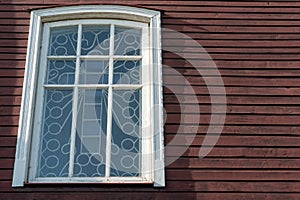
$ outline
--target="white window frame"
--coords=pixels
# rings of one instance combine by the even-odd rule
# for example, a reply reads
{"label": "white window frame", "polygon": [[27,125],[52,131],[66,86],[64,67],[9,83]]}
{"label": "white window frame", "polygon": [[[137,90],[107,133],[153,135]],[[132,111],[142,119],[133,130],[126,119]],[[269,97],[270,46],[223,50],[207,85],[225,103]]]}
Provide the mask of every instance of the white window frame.
{"label": "white window frame", "polygon": [[[160,13],[156,11],[132,7],[122,6],[98,5],[91,6],[73,6],[45,9],[33,11],[32,10],[25,70],[22,101],[20,115],[18,135],[12,187],[21,187],[28,182],[55,182],[66,183],[70,182],[77,183],[88,182],[107,183],[111,182],[116,183],[139,183],[150,182],[154,184],[154,187],[165,187],[163,131],[163,113],[162,76],[160,22]],[[152,140],[149,147],[151,156],[151,161],[147,168],[142,170],[151,172],[146,175],[146,180],[132,177],[129,179],[119,179],[118,177],[107,179],[82,178],[78,179],[58,178],[55,181],[46,179],[41,181],[29,176],[29,165],[31,157],[31,143],[33,139],[37,142],[38,138],[33,138],[34,125],[36,121],[33,111],[36,105],[35,99],[38,92],[37,87],[38,79],[42,70],[38,69],[40,60],[44,57],[41,51],[43,33],[47,30],[48,24],[62,23],[57,21],[75,20],[84,22],[88,22],[87,19],[93,20],[98,19],[105,23],[118,22],[115,20],[127,20],[131,23],[142,24],[148,24],[149,36],[149,47],[150,79],[151,83],[149,91],[151,95],[149,101],[153,109],[150,109],[150,120]]]}

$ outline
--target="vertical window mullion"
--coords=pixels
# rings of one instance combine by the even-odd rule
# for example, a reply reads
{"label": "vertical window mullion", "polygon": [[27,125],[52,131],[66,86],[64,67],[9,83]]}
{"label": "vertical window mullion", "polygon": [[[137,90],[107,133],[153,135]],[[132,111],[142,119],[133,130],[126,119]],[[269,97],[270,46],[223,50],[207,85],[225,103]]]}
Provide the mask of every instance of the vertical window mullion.
{"label": "vertical window mullion", "polygon": [[110,29],[110,36],[109,63],[109,75],[108,86],[109,84],[108,91],[108,97],[107,124],[107,132],[106,137],[107,135],[106,148],[106,164],[105,177],[107,177],[107,179],[110,175],[110,171],[111,153],[111,148],[112,128],[112,107],[113,95],[112,90],[113,76],[113,67],[114,59],[113,61],[114,47],[114,24],[111,24]]}
{"label": "vertical window mullion", "polygon": [[78,87],[80,71],[80,67],[81,59],[80,61],[81,47],[82,26],[80,23],[78,26],[77,46],[76,57],[76,61],[75,80],[74,85],[73,100],[72,119],[71,139],[70,144],[70,152],[69,171],[69,177],[73,177],[74,168],[75,150],[76,135],[77,119],[78,99]]}
{"label": "vertical window mullion", "polygon": [[[151,83],[152,85],[151,74],[150,60],[149,35],[149,30],[148,26],[142,28],[142,39],[141,43],[142,67],[143,67],[142,74],[142,84],[143,86],[141,90],[142,94],[142,108],[141,119],[142,117],[141,125],[142,129],[141,134],[141,147],[142,145],[141,152],[142,155],[141,160],[142,160],[141,165],[141,173],[143,177],[149,180],[151,179],[152,163],[152,158],[151,160],[152,154],[152,136],[153,138],[152,132],[153,130],[151,126],[152,122],[151,120],[152,116],[152,111],[150,106],[151,104]],[[150,114],[150,119],[149,117]]]}

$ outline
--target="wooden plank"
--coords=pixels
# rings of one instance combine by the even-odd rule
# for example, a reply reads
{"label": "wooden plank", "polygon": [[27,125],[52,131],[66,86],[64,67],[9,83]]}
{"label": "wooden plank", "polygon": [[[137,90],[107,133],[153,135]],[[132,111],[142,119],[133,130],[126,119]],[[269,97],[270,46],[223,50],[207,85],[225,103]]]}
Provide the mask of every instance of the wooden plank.
{"label": "wooden plank", "polygon": [[27,48],[27,42],[28,42],[26,38],[24,39],[17,39],[16,41],[16,38],[12,39],[3,38],[1,39],[0,40],[0,47],[15,47],[17,46],[18,48],[23,47],[23,48]]}
{"label": "wooden plank", "polygon": [[0,38],[3,39],[26,39],[27,41],[28,37],[28,33],[11,33],[9,34],[5,33],[1,33],[0,31]]}
{"label": "wooden plank", "polygon": [[[230,96],[235,95],[240,96],[238,95],[259,96],[291,96],[298,97],[300,93],[299,88],[297,87],[259,87],[245,86],[241,86],[233,87],[227,86],[225,87],[226,93],[226,95]],[[208,88],[205,86],[192,86],[193,90],[185,89],[186,85],[174,85],[170,86],[165,84],[164,87],[164,94],[179,94],[177,93],[184,94],[199,94],[208,95],[209,93]],[[210,86],[211,89],[214,89],[215,93],[213,94],[222,94],[221,90],[220,89],[221,86]]]}
{"label": "wooden plank", "polygon": [[[135,200],[144,199],[147,197],[147,199],[163,199],[167,200],[180,199],[197,199],[214,200],[218,199],[227,200],[240,199],[271,200],[281,200],[285,199],[294,200],[298,200],[300,197],[300,195],[296,193],[262,193],[231,192],[230,193],[218,192],[211,193],[205,192],[178,192],[174,191],[170,192],[163,192],[162,193],[163,189],[155,190],[148,192],[140,188],[138,188],[134,191],[127,192],[117,187],[112,188],[119,192],[110,191],[112,192],[100,192],[105,187],[94,187],[91,189],[81,189],[82,193],[75,190],[79,187],[74,187],[73,191],[69,192],[65,191],[55,192],[59,187],[50,188],[52,189],[47,192],[33,192],[34,189],[31,189],[32,193],[21,191],[16,189],[12,190],[9,186],[9,182],[5,182],[4,184],[1,184],[2,188],[5,187],[9,191],[15,191],[15,193],[2,193],[1,196],[4,199],[20,199],[24,200],[41,199],[49,199],[50,195],[52,199],[69,200],[71,195],[73,200],[90,199],[94,199],[96,196],[98,200],[113,199],[124,199],[125,195],[129,199]],[[76,191],[76,195],[74,195],[74,191]],[[92,192],[87,192],[90,190]],[[70,191],[71,189],[67,189]]]}
{"label": "wooden plank", "polygon": [[168,180],[179,181],[185,180],[186,181],[192,180],[207,181],[221,181],[219,180],[226,181],[277,181],[300,181],[300,171],[288,170],[277,170],[279,171],[271,170],[266,171],[258,170],[214,170],[175,170],[171,170],[167,170],[166,175],[168,178]]}
{"label": "wooden plank", "polygon": [[0,169],[13,169],[14,164],[14,160],[16,159],[13,158],[0,158],[0,164],[1,162]]}
{"label": "wooden plank", "polygon": [[[175,67],[192,67],[192,66],[200,69],[205,68],[205,69],[210,68],[214,68],[215,70],[217,65],[218,69],[220,69],[226,68],[227,69],[262,69],[262,68],[269,69],[299,69],[300,63],[300,61],[292,61],[294,62],[288,61],[250,61],[240,60],[236,61],[226,60],[219,61],[221,60],[215,60],[212,65],[212,61],[198,60],[193,60],[193,65],[186,60],[182,59],[173,59],[175,58],[170,59],[164,58],[163,61],[163,65],[165,65]],[[1,61],[0,59],[0,63],[1,65]]]}
{"label": "wooden plank", "polygon": [[[255,54],[253,55],[260,54],[296,54],[298,53],[300,49],[297,47],[292,47],[292,45],[289,47],[260,47],[249,47],[249,45],[244,45],[246,46],[239,46],[227,47],[223,46],[223,47],[216,46],[212,46],[210,47],[204,46],[204,49],[195,48],[191,47],[186,47],[182,46],[182,48],[172,52],[173,53],[181,55],[182,54],[190,53],[201,54],[205,53],[214,54]],[[284,43],[288,45],[289,42]],[[250,43],[252,42],[248,40]],[[165,43],[169,43],[171,42],[167,42]],[[233,44],[229,45],[230,46]]]}
{"label": "wooden plank", "polygon": [[[22,26],[6,25],[8,26],[2,25],[0,31],[2,33],[12,33],[10,32],[19,33],[26,33],[26,35],[29,31],[29,26]],[[1,19],[1,14],[0,17]]]}
{"label": "wooden plank", "polygon": [[[296,125],[291,126],[279,124],[280,125],[247,125],[243,124],[245,125],[223,125],[225,126],[217,125],[213,125],[218,128],[221,126],[222,130],[222,135],[255,135],[259,136],[268,135],[272,135],[275,137],[279,136],[277,135],[282,135],[299,136],[300,134],[300,126],[294,126]],[[166,124],[164,129],[166,134],[173,133],[177,133],[179,128],[179,124]],[[195,129],[195,125],[185,125],[181,128],[179,133],[183,133],[188,134],[194,132]],[[208,126],[196,126],[198,128],[196,129],[198,134],[206,134],[207,132]],[[1,126],[0,129],[1,131]]]}
{"label": "wooden plank", "polygon": [[0,56],[0,61],[1,59],[8,60],[25,60],[26,58],[26,54],[15,54],[1,53]]}
{"label": "wooden plank", "polygon": [[18,127],[16,126],[7,125],[5,126],[0,126],[0,135],[3,136],[17,136],[18,131]]}
{"label": "wooden plank", "polygon": [[[291,79],[291,78],[269,77],[242,77],[244,78],[238,77],[222,77],[225,86],[249,86],[253,87],[255,86],[262,87],[260,86],[267,87],[265,86],[280,87],[290,87],[294,86],[295,87],[299,87],[300,85],[300,79],[298,78]],[[176,78],[176,76],[169,75],[165,75],[163,78],[164,83],[167,85],[185,85],[187,84],[182,81],[182,79]],[[203,78],[199,76],[185,76],[185,79],[189,84],[194,85],[201,86],[206,85],[206,84]],[[218,80],[214,77],[206,77],[206,80],[208,80],[212,83],[212,80]],[[0,81],[0,85],[2,85],[1,83],[5,84],[6,83],[4,78],[3,77]],[[215,83],[217,84],[211,84],[208,86],[220,86],[218,82]],[[19,81],[22,82],[22,79]]]}
{"label": "wooden plank", "polygon": [[[258,60],[267,60],[269,61],[280,60],[300,61],[300,56],[295,55],[291,54],[263,54],[265,55],[259,54],[231,54],[211,53],[208,55],[211,57],[208,57],[207,53],[184,53],[180,55],[185,59],[192,60],[199,60],[201,63],[201,60],[209,59],[218,60],[243,60],[247,61]],[[163,58],[169,59],[178,58],[178,55],[173,55],[175,54],[163,53]],[[23,59],[21,57],[21,55],[19,59]],[[7,55],[8,57],[11,55]]]}
{"label": "wooden plank", "polygon": [[[227,26],[225,25],[232,26],[278,26],[282,27],[289,26],[300,26],[300,22],[297,20],[294,21],[290,20],[289,21],[285,20],[253,20],[255,19],[249,20],[228,19],[210,19],[206,20],[198,19],[187,19],[181,18],[183,19],[175,18],[168,18],[166,17],[162,19],[162,24],[165,25],[172,25],[170,24],[179,25],[214,25]],[[20,19],[19,23],[17,20],[16,22],[21,24],[26,25],[26,20],[21,21]],[[294,11],[298,10],[299,13],[299,8],[294,8]],[[5,20],[3,24],[7,23]],[[180,7],[180,9],[184,8],[185,7]],[[206,9],[205,6],[204,8],[200,8],[202,9]],[[253,10],[252,8],[248,8],[248,9]],[[192,8],[195,9],[199,9],[197,8]]]}
{"label": "wooden plank", "polygon": [[[300,159],[277,159],[263,158],[265,159],[259,158],[254,159],[238,158],[206,158],[202,159],[196,158],[180,158],[171,164],[167,166],[167,170],[170,169],[227,169],[259,169],[263,170],[272,169],[281,169],[290,170],[295,169],[299,170]],[[167,163],[170,158],[166,158]]]}
{"label": "wooden plank", "polygon": [[0,69],[24,69],[25,65],[25,60],[1,60],[0,58]]}
{"label": "wooden plank", "polygon": [[244,19],[249,20],[253,19],[262,20],[299,20],[300,18],[300,14],[290,14],[284,13],[280,14],[276,14],[266,13],[268,14],[260,13],[228,13],[214,12],[208,13],[202,12],[198,13],[180,12],[174,12],[168,11],[163,13],[163,17],[175,18],[194,19],[201,19],[205,20],[206,19],[238,19],[240,20]]}
{"label": "wooden plank", "polygon": [[27,50],[27,48],[17,47],[18,46],[15,46],[11,47],[0,47],[0,53],[9,53],[9,54],[13,53],[22,54],[26,54]]}
{"label": "wooden plank", "polygon": [[2,86],[8,87],[12,87],[10,86],[17,87],[15,86],[19,87],[23,86],[24,79],[22,78],[24,77],[14,77],[13,79],[11,78],[5,78],[1,77],[0,80],[0,87],[4,87]]}
{"label": "wooden plank", "polygon": [[[24,1],[20,0],[1,0],[1,4],[10,4],[8,5],[13,4],[19,4],[24,5]],[[42,0],[27,0],[26,3],[27,4],[42,4],[44,3],[40,1]]]}
{"label": "wooden plank", "polygon": [[[225,124],[236,125],[249,125],[253,124],[262,125],[299,125],[299,115],[263,115],[243,115],[239,114],[237,115],[226,115]],[[167,114],[166,117],[167,117],[166,121],[167,125],[168,123],[173,124],[194,125],[195,125],[218,124],[220,122],[218,121],[211,121],[211,115],[209,114],[203,114],[199,117],[199,114],[183,114],[185,115],[177,114]],[[10,117],[6,118],[0,116],[0,120],[1,119],[3,118],[3,121],[11,121],[11,123],[16,124],[15,120]],[[199,122],[198,121],[199,124],[195,121],[197,118],[200,118]],[[219,116],[224,116],[224,119],[225,118],[224,114],[219,114]]]}
{"label": "wooden plank", "polygon": [[[30,20],[28,19],[6,19],[0,18],[0,24],[3,25],[10,25],[14,24],[15,25],[19,25],[24,26],[24,25],[28,26],[30,24]],[[5,6],[1,6],[0,9],[0,11],[4,9],[2,8]]]}
{"label": "wooden plank", "polygon": [[[291,107],[293,106],[271,106],[267,105],[259,106],[253,106],[251,105],[247,106],[229,105],[231,106],[227,106],[227,110],[226,114],[253,114],[258,115],[262,114],[283,115],[299,115],[300,113],[300,108],[297,106]],[[164,108],[166,111],[166,115],[173,114],[198,114],[200,113],[196,110],[199,110],[201,115],[202,114],[218,113],[222,114],[221,109],[217,109],[221,107],[222,106],[215,106],[217,107],[213,112],[211,106],[203,105],[182,105],[166,104],[165,103]],[[0,107],[0,112],[9,114],[10,108],[3,108],[3,110],[2,111]],[[14,107],[14,112],[18,112],[19,108],[20,107]]]}
{"label": "wooden plank", "polygon": [[0,115],[19,115],[20,113],[20,106],[11,106],[7,107],[1,106],[0,109]]}
{"label": "wooden plank", "polygon": [[11,180],[12,179],[13,171],[14,170],[0,170],[0,179],[1,181],[6,180]]}
{"label": "wooden plank", "polygon": [[15,147],[12,148],[8,147],[1,147],[0,156],[0,158],[14,158],[15,156]]}
{"label": "wooden plank", "polygon": [[[193,25],[189,25],[183,22],[180,23],[183,25],[179,26],[174,24],[163,24],[162,27],[165,28],[182,32],[193,32],[197,33],[206,32],[221,33],[219,32],[226,33],[273,33],[271,34],[278,33],[295,33],[299,32],[300,28],[299,26],[281,26],[283,27],[275,26],[265,26],[267,27],[261,26],[235,26],[231,25],[225,26],[219,25],[198,25],[200,26]],[[12,24],[8,25],[3,24],[2,23],[0,32],[3,33],[11,32],[28,33],[29,29],[29,24],[25,25],[12,26]],[[5,18],[14,18],[11,13],[7,13],[7,17],[6,15]],[[3,14],[1,14],[0,19],[4,19]],[[17,15],[23,14],[21,13],[13,13]],[[189,15],[193,15],[193,13],[188,13]],[[24,16],[20,16],[20,18],[24,18]],[[185,15],[182,13],[180,13],[180,15]],[[300,14],[299,17],[300,19]]]}
{"label": "wooden plank", "polygon": [[0,146],[3,147],[12,147],[16,146],[16,144],[17,138],[15,137],[0,137]]}
{"label": "wooden plank", "polygon": [[0,104],[1,106],[8,105],[20,105],[21,103],[21,98],[23,97],[19,96],[0,96]]}
{"label": "wooden plank", "polygon": [[0,69],[0,80],[3,76],[4,78],[7,77],[24,77],[24,69]]}
{"label": "wooden plank", "polygon": [[[224,77],[256,77],[288,77],[299,78],[300,76],[300,70],[298,69],[290,69],[292,70],[284,69],[244,69],[246,70],[238,69],[218,69],[219,73]],[[193,68],[186,68],[182,67],[182,68],[169,67],[165,66],[164,68],[163,66],[163,74],[164,76],[169,75],[178,75],[178,71],[180,75],[187,76],[200,76],[200,72],[201,72],[201,76],[205,77],[208,76],[216,76],[216,71],[212,69],[202,69],[198,71],[197,69]],[[18,70],[17,72],[22,74],[22,70]],[[0,77],[2,73],[0,68]],[[8,72],[12,74],[13,70]],[[4,69],[3,74],[5,74],[6,70],[5,71]]]}
{"label": "wooden plank", "polygon": [[4,86],[6,87],[0,87],[0,95],[8,96],[13,95],[11,96],[16,95],[22,95],[22,87],[8,87]]}
{"label": "wooden plank", "polygon": [[[286,33],[282,33],[278,34],[274,33],[206,33],[202,32],[204,33],[186,33],[187,36],[196,40],[196,39],[205,40],[215,39],[232,40],[263,40],[261,41],[270,40],[299,40],[300,38],[299,34]],[[167,31],[169,30],[162,30],[162,39],[178,39],[178,33],[170,32]],[[19,36],[19,34],[17,35],[15,36]]]}
{"label": "wooden plank", "polygon": [[0,116],[0,125],[18,125],[19,123],[19,116]]}
{"label": "wooden plank", "polygon": [[[134,200],[143,199],[146,197],[150,199],[164,199],[168,200],[177,199],[200,199],[211,200],[222,199],[226,200],[239,199],[250,199],[252,198],[258,200],[263,200],[267,199],[278,200],[286,199],[293,200],[298,200],[300,195],[296,194],[289,194],[281,193],[280,195],[271,193],[244,193],[246,192],[240,193],[212,193],[190,192],[177,192],[175,191],[167,193],[158,192],[158,191],[147,192],[143,191],[144,192],[137,192],[142,190],[138,189],[134,193],[130,192],[105,192],[107,193],[93,191],[95,192],[89,193],[77,192],[75,196],[71,198],[75,200],[79,200],[83,198],[92,199],[96,196],[99,200],[110,199],[121,199],[125,196],[129,198]],[[49,197],[49,193],[21,193],[19,192],[14,195],[11,193],[4,193],[3,196],[7,199],[22,197],[22,199],[26,200],[37,199],[44,199]],[[54,192],[50,193],[51,197],[54,199],[68,200],[73,193],[67,193],[62,191],[58,194]],[[117,190],[119,188],[114,188]]]}
{"label": "wooden plank", "polygon": [[[147,195],[147,198],[152,199],[160,198],[164,199],[169,200],[180,197],[180,198],[185,199],[185,198],[192,199],[196,198],[197,194],[192,192],[188,193],[184,192],[185,193],[164,193],[158,192],[154,190],[150,192],[142,191],[146,189],[144,189],[137,187],[136,191],[132,191],[128,192],[124,191],[124,189],[118,192],[98,192],[102,190],[103,186],[99,188],[93,191],[88,192],[87,188],[85,192],[76,192],[76,195],[74,195],[76,185],[73,190],[69,188],[70,189],[66,189],[71,192],[61,190],[59,193],[53,192],[56,189],[53,187],[47,192],[30,192],[22,193],[24,190],[13,189],[9,187],[9,182],[5,182],[5,183],[1,185],[4,191],[13,191],[16,193],[6,193],[0,194],[4,199],[18,199],[22,198],[22,200],[43,199],[47,199],[51,198],[52,199],[69,200],[71,195],[73,200],[80,200],[85,198],[88,199],[95,199],[95,197],[100,200],[111,199],[124,199],[124,196],[129,199],[135,200],[144,199]],[[206,197],[210,196],[209,199],[207,200],[211,200],[215,195],[211,196],[211,195],[205,195]],[[30,191],[34,191],[27,188],[25,191]],[[114,186],[114,189],[118,190],[118,187]]]}
{"label": "wooden plank", "polygon": [[[284,97],[277,96],[279,97],[271,96],[268,97],[264,96],[230,96],[226,95],[227,105],[299,105],[300,103],[300,99],[298,98],[292,97],[286,96],[288,97],[282,96]],[[199,95],[196,97],[192,95],[183,95],[177,94],[176,97],[173,95],[165,95],[164,98],[164,103],[167,104],[176,104],[181,103],[181,105],[186,104],[211,104],[211,97],[206,95]],[[224,98],[217,95],[213,96],[214,100],[214,104],[224,104]],[[18,104],[6,104],[9,105],[20,105]],[[4,98],[4,100],[6,99],[8,98]],[[1,96],[0,99],[1,101]]]}
{"label": "wooden plank", "polygon": [[[299,147],[300,140],[299,136],[255,136],[230,136],[220,135],[219,139],[215,145],[217,147],[273,147],[275,152],[277,147]],[[165,143],[170,146],[173,143],[169,143],[175,138],[181,142],[175,145],[177,146],[181,146],[190,147],[188,146],[197,147],[201,147],[206,136],[208,139],[217,137],[214,135],[197,135],[178,134],[174,135],[165,135]],[[16,145],[15,144],[14,138],[4,137],[3,141],[4,145],[12,146]],[[268,157],[268,155],[264,155],[263,157]],[[298,150],[300,151],[300,147]]]}
{"label": "wooden plank", "polygon": [[[285,147],[271,147],[273,146],[267,147],[221,147],[215,146],[205,158],[299,158],[300,149],[297,147],[293,148]],[[198,157],[199,155],[199,147],[195,147],[191,146],[181,155],[177,152],[182,152],[182,147],[178,146],[170,146],[170,145],[166,148],[166,152],[165,156],[168,157],[181,156],[179,157]],[[261,136],[256,136],[257,139]],[[221,137],[224,137],[223,133]],[[206,148],[202,146],[202,148],[204,148],[205,149]]]}
{"label": "wooden plank", "polygon": [[287,182],[283,181],[269,182],[252,182],[248,181],[238,182],[231,181],[233,182],[225,181],[227,182],[217,181],[211,181],[213,182],[207,181],[168,181],[168,191],[204,191],[217,192],[215,191],[222,192],[220,191],[226,192],[230,192],[233,190],[236,192],[272,192],[276,191],[285,192],[298,192],[300,188],[300,182]]}
{"label": "wooden plank", "polygon": [[[191,38],[195,40],[209,40],[213,39],[213,40],[217,39],[230,40],[259,40],[263,41],[270,40],[276,41],[277,40],[299,40],[300,38],[299,34],[285,33],[234,33],[207,33],[204,32],[200,33],[185,33],[185,34],[187,38]],[[171,32],[167,30],[162,30],[162,40],[177,39],[179,39],[178,33]],[[21,38],[22,38],[20,33],[15,33],[16,37]]]}
{"label": "wooden plank", "polygon": [[[299,8],[295,7],[233,7],[227,6],[229,7],[221,6],[184,6],[180,5],[174,6],[165,5],[161,5],[160,4],[159,9],[163,10],[166,12],[182,12],[203,13],[210,13],[214,12],[225,13],[242,13],[240,14],[247,13],[252,13],[259,14],[257,13],[268,14],[273,13],[280,14],[280,13],[287,14],[285,13],[294,14],[299,14]],[[157,6],[147,6],[148,8],[157,9]]]}
{"label": "wooden plank", "polygon": [[[100,200],[111,199],[121,199],[125,197],[129,199],[136,200],[148,198],[149,199],[163,199],[167,200],[180,199],[198,199],[213,200],[220,199],[224,200],[241,199],[250,199],[263,200],[267,199],[278,200],[286,199],[293,200],[298,200],[300,197],[300,195],[295,193],[282,193],[278,192],[277,194],[271,193],[245,193],[247,192],[239,193],[238,192],[232,193],[227,193],[221,192],[215,193],[193,192],[180,192],[172,191],[174,192],[165,193],[158,191],[144,192],[134,192],[136,193],[122,191],[116,192],[96,192],[101,189],[94,188],[92,189],[97,189],[93,193],[87,192],[76,192],[75,196],[73,192],[60,191],[59,193],[51,192],[51,198],[55,199],[68,200],[71,195],[73,200],[90,199],[94,199],[96,198]],[[3,193],[2,195],[4,199],[16,200],[21,198],[24,200],[41,199],[45,199],[49,198],[49,193],[45,192],[33,193],[21,193],[17,189],[18,193]],[[113,187],[117,190],[120,188]],[[9,185],[9,183],[6,184]],[[54,190],[54,188],[51,189]]]}
{"label": "wooden plank", "polygon": [[13,12],[13,9],[12,12],[6,11],[4,11],[0,12],[0,18],[9,19],[14,19],[18,18],[23,19],[29,19],[30,17],[30,12],[28,11],[17,12]]}
{"label": "wooden plank", "polygon": [[[278,7],[276,6],[285,7],[289,7],[293,6],[296,7],[300,6],[299,2],[296,1],[298,0],[282,1],[278,1],[274,0],[270,2],[258,1],[236,1],[232,2],[222,1],[218,0],[220,1],[188,1],[180,2],[181,7],[182,6],[211,6],[234,7]],[[121,3],[128,4],[151,5],[171,5],[178,6],[178,1],[174,0],[168,1],[162,1],[154,0],[150,1],[130,0],[125,0]],[[2,0],[1,3],[3,4],[7,4],[11,5],[11,3],[14,7],[14,8],[18,6],[23,7],[25,3],[21,0]],[[35,4],[42,4],[43,2],[39,0],[30,0],[26,1],[27,6],[28,5]],[[120,1],[116,0],[104,0],[101,2],[105,4],[110,3],[120,3]],[[50,4],[48,3],[58,4],[57,0],[45,0],[44,4]],[[83,2],[90,3],[97,3],[97,1],[95,0],[87,0]],[[66,1],[59,1],[59,2],[68,3],[72,3],[68,0],[64,0]]]}

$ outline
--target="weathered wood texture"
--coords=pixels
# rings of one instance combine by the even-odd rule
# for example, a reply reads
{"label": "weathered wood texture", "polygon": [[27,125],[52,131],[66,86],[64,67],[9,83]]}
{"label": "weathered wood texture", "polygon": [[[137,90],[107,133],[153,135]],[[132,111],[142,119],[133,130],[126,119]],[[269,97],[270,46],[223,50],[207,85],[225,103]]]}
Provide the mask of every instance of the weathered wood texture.
{"label": "weathered wood texture", "polygon": [[[108,0],[0,0],[0,199],[125,199],[205,199],[209,200],[222,199],[249,199],[296,200],[300,199],[300,38],[300,1],[293,0],[287,1],[196,1],[132,0],[128,1]],[[166,145],[178,132],[182,143],[167,149],[166,160],[171,160],[182,147],[187,148],[179,159],[166,167],[166,187],[159,189],[146,185],[27,185],[23,188],[12,189],[11,185],[24,71],[30,15],[30,9],[79,4],[118,4],[143,7],[162,11],[162,27],[172,29],[184,33],[203,46],[214,60],[221,74],[226,87],[227,99],[227,116],[221,137],[215,147],[207,157],[200,160],[197,156],[210,122],[211,113],[211,100],[204,78],[215,76],[210,65],[192,66],[190,62],[170,52],[163,52],[163,64],[177,70],[177,73],[165,66],[163,70],[165,107],[167,116],[165,128]],[[204,58],[203,51],[190,45],[189,40],[177,38],[174,34],[164,31],[162,37],[164,47],[178,48],[178,53],[197,62]],[[201,113],[196,137],[188,148],[187,142],[192,138],[191,130],[195,127],[194,117],[200,114],[194,111],[197,105]],[[184,89],[188,86],[177,79],[178,73],[186,78],[193,87],[193,92]],[[186,124],[179,130],[181,116]],[[197,69],[202,69],[203,76],[198,73]],[[217,89],[220,85],[209,85]],[[213,97],[218,100],[218,93]],[[195,92],[198,98],[192,97]],[[183,102],[179,106],[178,101]]]}

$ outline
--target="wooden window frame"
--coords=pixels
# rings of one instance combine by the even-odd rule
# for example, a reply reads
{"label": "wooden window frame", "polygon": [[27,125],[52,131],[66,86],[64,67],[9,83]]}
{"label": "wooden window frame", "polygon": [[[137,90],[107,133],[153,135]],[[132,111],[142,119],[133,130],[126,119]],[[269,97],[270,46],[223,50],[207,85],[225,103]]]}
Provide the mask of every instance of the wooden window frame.
{"label": "wooden window frame", "polygon": [[[31,15],[30,30],[28,44],[22,101],[20,115],[17,145],[12,187],[23,187],[25,182],[41,183],[51,183],[55,182],[66,183],[70,182],[77,183],[153,183],[154,187],[165,187],[164,168],[163,121],[163,115],[162,76],[160,22],[160,13],[156,11],[126,6],[95,5],[91,6],[72,6],[44,9],[32,11]],[[38,80],[43,70],[38,70],[40,60],[45,57],[41,51],[45,35],[49,24],[65,23],[65,21],[71,20],[76,23],[79,21],[86,22],[97,20],[107,23],[116,23],[120,20],[126,20],[131,24],[147,24],[149,32],[149,56],[148,60],[149,64],[150,79],[151,83],[149,89],[151,95],[149,99],[153,109],[150,109],[151,119],[149,122],[151,126],[151,141],[149,146],[151,158],[150,165],[141,171],[148,171],[146,180],[135,177],[124,179],[116,178],[91,178],[81,179],[64,178],[37,180],[32,176],[33,172],[29,171],[29,167],[31,156],[31,144],[32,140],[39,141],[33,133],[35,130],[34,126],[35,122],[33,109],[36,105],[35,98],[40,92],[36,89],[38,85]]]}

